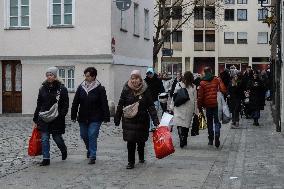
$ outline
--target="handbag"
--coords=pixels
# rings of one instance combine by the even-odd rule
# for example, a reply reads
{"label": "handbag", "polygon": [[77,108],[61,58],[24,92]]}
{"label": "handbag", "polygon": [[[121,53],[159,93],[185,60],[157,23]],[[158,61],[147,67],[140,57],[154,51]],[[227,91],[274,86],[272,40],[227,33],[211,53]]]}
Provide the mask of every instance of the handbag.
{"label": "handbag", "polygon": [[31,156],[37,156],[42,154],[42,150],[41,137],[40,131],[35,127],[32,132],[32,135],[29,141],[28,151],[28,155]]}
{"label": "handbag", "polygon": [[[186,88],[182,88],[178,89],[178,90],[174,97],[174,105],[175,107],[179,107],[181,105],[185,103],[189,100],[190,100],[188,92]],[[181,86],[179,82],[180,88]]]}
{"label": "handbag", "polygon": [[200,112],[198,116],[199,128],[201,130],[203,130],[207,128],[207,125],[205,117],[203,112]]}
{"label": "handbag", "polygon": [[142,98],[143,97],[139,96],[139,100],[136,102],[123,108],[123,115],[124,117],[129,119],[133,118],[137,115],[139,106],[139,103]]}
{"label": "handbag", "polygon": [[58,109],[58,102],[60,98],[60,96],[61,88],[57,93],[56,99],[56,103],[47,111],[41,112],[39,112],[39,116],[44,122],[49,123],[53,121],[57,118],[59,114]]}
{"label": "handbag", "polygon": [[161,159],[175,152],[171,134],[169,128],[166,126],[160,126],[154,131],[153,136],[154,151],[155,151],[156,158]]}

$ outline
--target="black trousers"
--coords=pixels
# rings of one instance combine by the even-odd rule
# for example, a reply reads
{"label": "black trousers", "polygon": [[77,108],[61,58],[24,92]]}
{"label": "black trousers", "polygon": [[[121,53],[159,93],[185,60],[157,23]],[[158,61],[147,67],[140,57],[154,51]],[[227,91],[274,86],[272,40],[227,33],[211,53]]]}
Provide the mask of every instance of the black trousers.
{"label": "black trousers", "polygon": [[127,142],[128,156],[128,162],[132,164],[135,164],[135,156],[136,146],[137,144],[137,149],[139,157],[139,160],[144,160],[144,152],[145,142]]}

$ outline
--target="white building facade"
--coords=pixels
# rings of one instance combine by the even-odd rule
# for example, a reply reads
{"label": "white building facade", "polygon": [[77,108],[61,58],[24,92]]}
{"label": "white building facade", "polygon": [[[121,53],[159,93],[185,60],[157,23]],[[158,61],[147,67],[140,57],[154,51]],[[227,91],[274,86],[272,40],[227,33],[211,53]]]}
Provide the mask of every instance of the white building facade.
{"label": "white building facade", "polygon": [[[214,70],[216,75],[224,70],[224,69],[234,65],[240,70],[244,70],[248,66],[252,66],[252,68],[260,71],[266,68],[269,63],[270,51],[269,41],[270,29],[267,24],[262,23],[269,13],[266,9],[264,11],[257,0],[226,0],[222,1],[218,0],[199,0],[194,8],[188,6],[189,12],[193,11],[193,15],[185,25],[165,41],[164,48],[173,48],[173,56],[164,56],[160,53],[158,61],[158,70],[163,73],[165,72],[170,75],[175,76],[177,72],[183,72],[189,70],[195,73],[202,73],[205,66],[209,66]],[[171,26],[174,26],[178,19],[183,19],[183,14],[171,20]],[[171,6],[176,0],[168,0],[168,6]],[[173,30],[170,26],[167,30]],[[270,3],[266,0],[266,4]]]}
{"label": "white building facade", "polygon": [[123,85],[129,77],[131,70],[138,69],[145,73],[147,67],[152,65],[152,40],[150,35],[153,31],[152,25],[153,19],[153,2],[150,0],[134,0],[130,9],[122,13],[118,10],[114,1],[107,0],[103,1],[95,0],[49,0],[45,1],[31,0],[3,0],[0,4],[0,10],[5,13],[0,15],[0,93],[0,113],[14,113],[31,114],[34,112],[38,90],[45,78],[45,70],[51,66],[58,66],[60,75],[69,91],[70,105],[77,87],[84,79],[83,70],[90,66],[94,66],[98,71],[98,79],[106,89],[110,105],[113,106],[117,104]]}

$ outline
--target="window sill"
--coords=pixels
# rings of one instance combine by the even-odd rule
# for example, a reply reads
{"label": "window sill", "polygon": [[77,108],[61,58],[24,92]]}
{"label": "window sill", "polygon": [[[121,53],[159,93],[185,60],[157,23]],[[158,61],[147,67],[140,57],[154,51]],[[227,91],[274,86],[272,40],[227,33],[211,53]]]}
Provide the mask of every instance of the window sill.
{"label": "window sill", "polygon": [[151,40],[147,37],[144,37],[144,40],[149,41]]}
{"label": "window sill", "polygon": [[30,27],[7,27],[9,28],[5,28],[5,30],[30,30]]}
{"label": "window sill", "polygon": [[138,34],[134,34],[132,35],[139,38],[141,36]]}
{"label": "window sill", "polygon": [[74,28],[74,25],[52,25],[47,27],[48,29],[52,29],[65,28]]}
{"label": "window sill", "polygon": [[256,43],[259,45],[265,45],[269,43],[267,43]]}
{"label": "window sill", "polygon": [[126,29],[120,28],[120,31],[124,32],[128,32]]}
{"label": "window sill", "polygon": [[236,20],[239,21],[249,21],[247,20]]}

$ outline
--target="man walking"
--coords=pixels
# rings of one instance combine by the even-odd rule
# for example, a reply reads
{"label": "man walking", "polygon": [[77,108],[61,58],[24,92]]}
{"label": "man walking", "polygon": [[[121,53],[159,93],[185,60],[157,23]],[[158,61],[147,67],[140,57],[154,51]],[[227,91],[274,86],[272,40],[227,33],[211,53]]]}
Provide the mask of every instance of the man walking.
{"label": "man walking", "polygon": [[[201,110],[203,106],[206,110],[207,123],[208,131],[208,137],[209,141],[208,145],[213,145],[214,137],[214,130],[215,130],[215,146],[218,148],[220,145],[220,132],[221,124],[218,117],[218,111],[217,92],[220,91],[224,94],[225,92],[226,94],[226,88],[223,82],[217,77],[213,75],[212,70],[209,66],[204,68],[204,72],[205,76],[202,79],[199,90],[198,91],[198,108]],[[215,129],[213,130],[213,119],[214,121]]]}
{"label": "man walking", "polygon": [[[148,87],[150,90],[152,99],[154,102],[156,110],[158,111],[159,103],[158,98],[159,94],[165,92],[165,90],[162,81],[154,71],[153,68],[148,68],[146,72],[146,76],[145,81],[147,83]],[[150,125],[150,130],[154,129],[153,128],[153,124],[151,120]]]}

